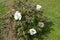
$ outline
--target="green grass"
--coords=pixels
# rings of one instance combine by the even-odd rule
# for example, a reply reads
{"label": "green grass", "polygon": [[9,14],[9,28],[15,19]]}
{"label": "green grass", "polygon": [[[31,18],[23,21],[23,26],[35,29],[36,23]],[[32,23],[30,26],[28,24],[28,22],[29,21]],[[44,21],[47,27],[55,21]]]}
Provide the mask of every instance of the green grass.
{"label": "green grass", "polygon": [[4,4],[0,3],[0,17],[7,13],[8,10],[7,7],[4,6]]}
{"label": "green grass", "polygon": [[[7,13],[8,9],[9,8],[5,7],[5,5],[1,3],[0,4],[0,18],[4,15]],[[0,19],[0,29],[3,25],[3,21]]]}
{"label": "green grass", "polygon": [[[44,14],[43,15],[45,16],[53,22],[55,24],[51,27],[55,30],[51,31],[52,32],[48,35],[49,36],[44,39],[45,40],[60,40],[60,0],[31,0],[33,1],[37,3],[37,4],[41,4],[43,9],[44,9]],[[0,5],[0,9],[1,9],[0,13],[0,17],[6,13],[6,9],[1,3]],[[3,6],[3,7],[2,8],[2,6]]]}

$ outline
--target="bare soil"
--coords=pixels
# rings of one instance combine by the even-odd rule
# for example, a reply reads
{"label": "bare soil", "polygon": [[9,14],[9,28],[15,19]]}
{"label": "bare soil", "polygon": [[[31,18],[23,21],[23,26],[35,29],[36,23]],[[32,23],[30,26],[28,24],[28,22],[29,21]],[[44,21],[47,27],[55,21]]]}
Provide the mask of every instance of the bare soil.
{"label": "bare soil", "polygon": [[11,2],[8,1],[4,3],[9,9],[9,12],[6,12],[8,13],[1,18],[4,20],[4,25],[5,29],[4,27],[3,31],[1,31],[1,34],[3,38],[3,40],[17,40],[17,38],[15,34],[15,30],[14,32],[12,28],[13,23],[11,21],[9,17],[11,17],[13,13],[12,14],[13,9],[12,11],[12,4],[14,4],[10,1]]}

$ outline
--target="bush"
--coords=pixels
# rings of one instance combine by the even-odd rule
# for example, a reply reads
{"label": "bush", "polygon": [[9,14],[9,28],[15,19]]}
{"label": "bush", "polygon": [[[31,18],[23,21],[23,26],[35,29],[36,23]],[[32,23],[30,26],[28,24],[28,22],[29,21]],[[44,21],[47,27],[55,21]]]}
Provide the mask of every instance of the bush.
{"label": "bush", "polygon": [[[50,22],[47,18],[42,15],[43,14],[43,10],[42,9],[38,10],[40,11],[36,10],[36,4],[33,3],[26,0],[27,1],[21,2],[23,1],[15,1],[15,5],[14,3],[13,8],[16,10],[14,11],[19,11],[23,14],[20,15],[22,15],[22,19],[20,20],[16,20],[14,19],[14,15],[13,15],[9,18],[12,24],[13,28],[16,33],[17,38],[20,40],[36,40],[34,39],[38,40],[43,39],[47,33],[50,33],[52,22]],[[35,29],[37,33],[34,35],[30,35],[29,30],[31,29],[34,28]],[[45,25],[42,27],[37,25],[39,25],[39,22],[43,23]],[[41,25],[41,24],[40,23],[40,25]]]}

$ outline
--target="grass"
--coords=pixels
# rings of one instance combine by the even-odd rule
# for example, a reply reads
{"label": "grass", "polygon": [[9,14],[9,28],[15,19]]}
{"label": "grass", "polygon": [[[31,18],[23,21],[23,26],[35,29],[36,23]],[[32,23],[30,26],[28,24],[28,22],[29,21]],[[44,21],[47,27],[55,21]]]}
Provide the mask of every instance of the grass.
{"label": "grass", "polygon": [[8,10],[7,7],[5,7],[1,2],[0,5],[0,17],[7,13]]}
{"label": "grass", "polygon": [[[4,15],[5,14],[6,14],[8,10],[6,6],[5,8],[5,4],[4,6],[1,2],[0,5],[0,18]],[[0,19],[0,25],[0,29],[3,25],[3,21]]]}
{"label": "grass", "polygon": [[[32,0],[33,1],[37,3],[37,4],[41,4],[43,9],[44,9],[44,14],[43,15],[45,16],[53,22],[55,24],[51,27],[55,30],[51,31],[51,32],[48,36],[47,38],[46,36],[44,40],[60,40],[60,0]],[[0,9],[1,9],[0,13],[0,17],[6,13],[6,9],[1,3],[0,5]],[[3,6],[3,7],[2,8],[2,6]],[[30,0],[30,1],[31,1],[31,0]]]}

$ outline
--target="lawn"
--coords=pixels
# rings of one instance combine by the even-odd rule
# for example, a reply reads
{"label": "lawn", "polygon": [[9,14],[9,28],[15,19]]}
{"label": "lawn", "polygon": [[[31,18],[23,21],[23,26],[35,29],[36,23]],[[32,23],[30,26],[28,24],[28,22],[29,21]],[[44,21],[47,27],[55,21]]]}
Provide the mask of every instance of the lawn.
{"label": "lawn", "polygon": [[[44,40],[60,40],[60,30],[59,32],[60,28],[60,0],[32,0],[34,2],[38,4],[42,5],[42,7],[44,10],[44,14],[43,15],[45,16],[55,24],[53,25],[52,26],[53,30],[51,32],[48,36],[47,38],[46,36]],[[7,10],[1,3],[0,5],[0,17],[6,13],[7,11]],[[0,24],[1,26],[1,21]],[[30,0],[30,1],[31,1],[31,0]]]}

